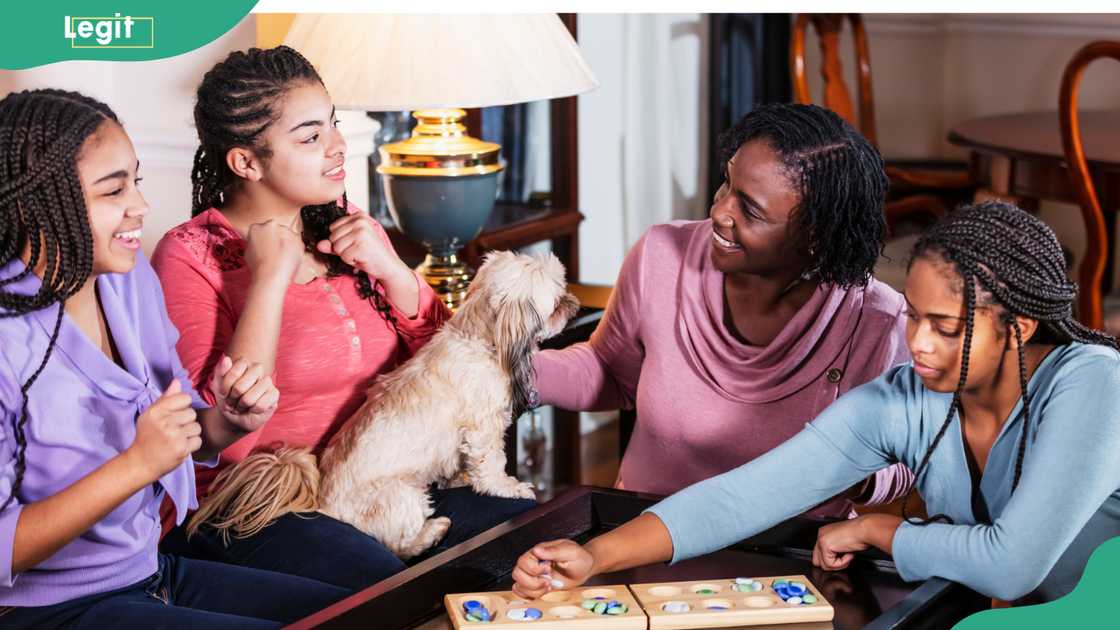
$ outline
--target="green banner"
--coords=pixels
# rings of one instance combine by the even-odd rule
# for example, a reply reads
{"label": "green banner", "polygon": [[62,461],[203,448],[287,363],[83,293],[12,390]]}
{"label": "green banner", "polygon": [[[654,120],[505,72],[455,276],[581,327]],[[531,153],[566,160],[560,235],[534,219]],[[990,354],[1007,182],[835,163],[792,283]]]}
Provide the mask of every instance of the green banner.
{"label": "green banner", "polygon": [[227,32],[253,8],[257,0],[213,0],[202,2],[123,0],[106,1],[98,0],[66,1],[12,2],[3,13],[7,33],[0,46],[0,68],[11,70],[21,69],[68,60],[138,61],[170,57],[201,47]]}
{"label": "green banner", "polygon": [[[1081,580],[1070,594],[1055,601],[1040,605],[990,610],[972,615],[955,626],[955,630],[1017,630],[1065,628],[1080,629],[1117,627],[1116,612],[1113,603],[1115,573],[1120,564],[1120,538],[1114,538],[1102,544],[1091,556]],[[1033,553],[1028,549],[1023,549],[1021,553]]]}

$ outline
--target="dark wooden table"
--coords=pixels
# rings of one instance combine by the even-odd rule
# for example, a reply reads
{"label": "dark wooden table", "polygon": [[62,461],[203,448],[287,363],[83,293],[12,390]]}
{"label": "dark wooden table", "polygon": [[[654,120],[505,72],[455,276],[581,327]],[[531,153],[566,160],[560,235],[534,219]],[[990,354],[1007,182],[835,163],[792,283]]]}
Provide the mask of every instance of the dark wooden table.
{"label": "dark wooden table", "polygon": [[[539,541],[557,538],[572,538],[582,542],[626,522],[657,501],[657,497],[618,490],[578,487],[569,490],[552,501],[397,574],[295,624],[290,628],[371,629],[419,628],[423,630],[449,630],[442,597],[450,593],[508,590],[511,585],[510,574],[518,556]],[[946,628],[967,615],[987,607],[989,600],[958,584],[935,578],[922,583],[907,583],[899,578],[892,562],[881,554],[862,554],[844,572],[822,572],[811,567],[811,550],[821,521],[795,518],[759,535],[721,551],[671,566],[660,564],[599,576],[588,584],[624,584],[689,580],[706,580],[739,576],[761,577],[804,573],[832,604],[836,613],[832,623],[788,625],[783,628]]]}
{"label": "dark wooden table", "polygon": [[[968,149],[970,153],[970,169],[975,178],[993,195],[1016,199],[1029,210],[1037,209],[1038,200],[1047,199],[1076,203],[1066,167],[1057,110],[987,116],[969,120],[953,128],[947,137],[951,143]],[[1110,290],[1113,275],[1116,214],[1120,207],[1120,110],[1114,111],[1083,111],[1080,118],[1083,142],[1089,167],[1104,212],[1108,235],[1108,253],[1102,291]]]}

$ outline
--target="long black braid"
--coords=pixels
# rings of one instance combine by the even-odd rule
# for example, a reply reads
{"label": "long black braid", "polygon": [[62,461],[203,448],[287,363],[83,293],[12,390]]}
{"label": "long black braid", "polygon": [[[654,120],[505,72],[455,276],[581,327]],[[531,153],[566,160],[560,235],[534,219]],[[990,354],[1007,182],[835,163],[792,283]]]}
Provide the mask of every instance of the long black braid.
{"label": "long black braid", "polygon": [[765,140],[780,157],[801,198],[796,215],[796,226],[813,259],[814,270],[820,281],[844,287],[866,285],[882,251],[885,226],[883,207],[888,185],[882,159],[875,147],[834,112],[814,105],[788,104],[770,104],[757,107],[720,136],[719,163],[725,182],[727,178],[727,163],[744,143],[757,139]]}
{"label": "long black braid", "polygon": [[[77,166],[77,159],[84,142],[107,120],[118,121],[115,113],[105,104],[77,93],[51,89],[11,93],[0,101],[0,260],[7,264],[29,250],[30,256],[25,270],[11,277],[0,279],[0,318],[17,317],[58,304],[58,309],[47,350],[37,368],[21,386],[22,403],[20,413],[12,428],[17,446],[14,483],[0,511],[19,495],[26,466],[26,430],[30,389],[44,370],[56,344],[66,301],[87,283],[93,268],[93,239]],[[5,288],[30,275],[37,267],[43,270],[41,286],[35,294],[16,293]]]}
{"label": "long black braid", "polygon": [[[207,72],[198,88],[194,117],[200,145],[196,152],[192,172],[192,217],[213,207],[221,208],[242,182],[227,166],[224,156],[234,147],[249,148],[264,161],[272,154],[262,139],[263,132],[279,118],[277,104],[287,91],[305,82],[323,83],[313,65],[298,52],[286,45],[268,49],[253,48],[234,52]],[[327,266],[328,276],[349,275],[355,277],[359,296],[367,300],[396,331],[397,323],[383,294],[367,274],[348,265],[337,256],[320,254],[314,245],[329,238],[331,223],[346,215],[347,200],[344,194],[341,206],[337,201],[301,207],[302,238],[307,249]]]}
{"label": "long black braid", "polygon": [[[997,306],[1000,310],[1000,323],[1016,338],[1024,425],[1019,443],[1012,485],[1012,493],[1019,483],[1030,426],[1030,401],[1022,334],[1016,315],[1038,320],[1040,326],[1028,343],[1061,345],[1075,341],[1117,348],[1117,340],[1103,332],[1086,328],[1072,316],[1078,288],[1066,275],[1063,252],[1053,231],[1041,220],[1011,204],[993,201],[960,208],[927,231],[915,245],[910,259],[933,257],[952,264],[959,278],[965,304],[965,322],[960,375],[947,416],[915,471],[915,481],[921,475],[955,415],[959,416],[962,394],[967,377],[976,307]],[[940,513],[924,521],[909,519],[906,508],[913,486],[903,499],[902,513],[905,520],[918,524],[939,521],[952,522],[948,516]]]}

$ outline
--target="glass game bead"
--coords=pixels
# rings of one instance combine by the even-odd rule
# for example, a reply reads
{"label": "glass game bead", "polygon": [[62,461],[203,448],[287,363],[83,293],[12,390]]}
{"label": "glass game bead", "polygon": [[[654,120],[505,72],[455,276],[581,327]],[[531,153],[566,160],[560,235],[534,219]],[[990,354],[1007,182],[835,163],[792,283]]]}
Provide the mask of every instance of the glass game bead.
{"label": "glass game bead", "polygon": [[691,609],[688,603],[681,601],[672,601],[662,605],[662,610],[672,613],[682,613],[687,612]]}

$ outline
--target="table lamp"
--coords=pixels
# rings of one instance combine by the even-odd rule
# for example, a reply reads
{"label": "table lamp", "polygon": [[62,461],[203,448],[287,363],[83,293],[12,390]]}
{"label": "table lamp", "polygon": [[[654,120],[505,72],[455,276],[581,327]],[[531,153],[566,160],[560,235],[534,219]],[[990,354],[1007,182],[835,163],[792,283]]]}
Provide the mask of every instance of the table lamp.
{"label": "table lamp", "polygon": [[572,37],[556,14],[512,15],[298,14],[284,42],[299,51],[316,66],[337,108],[370,111],[412,110],[418,122],[410,139],[382,146],[378,171],[383,181],[390,213],[404,235],[423,244],[429,254],[417,270],[450,308],[455,309],[465,296],[472,272],[458,256],[458,250],[479,234],[495,203],[502,164],[499,145],[470,137],[462,121],[467,114],[461,109],[504,105],[571,96],[594,89],[598,84]]}

